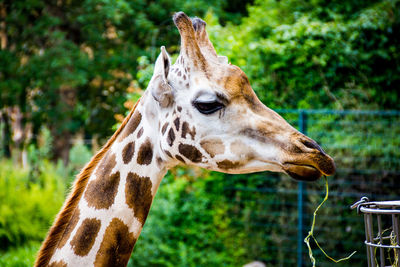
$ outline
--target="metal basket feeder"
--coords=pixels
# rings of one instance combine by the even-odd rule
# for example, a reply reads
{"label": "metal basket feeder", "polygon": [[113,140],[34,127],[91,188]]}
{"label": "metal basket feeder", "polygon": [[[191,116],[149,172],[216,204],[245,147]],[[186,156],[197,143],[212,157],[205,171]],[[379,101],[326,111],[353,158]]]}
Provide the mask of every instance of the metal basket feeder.
{"label": "metal basket feeder", "polygon": [[364,197],[352,206],[352,208],[357,208],[357,211],[364,214],[364,218],[366,239],[365,241],[367,252],[368,267],[382,267],[391,266],[400,267],[400,225],[399,221],[400,213],[400,201],[389,201],[371,202],[365,197]]}

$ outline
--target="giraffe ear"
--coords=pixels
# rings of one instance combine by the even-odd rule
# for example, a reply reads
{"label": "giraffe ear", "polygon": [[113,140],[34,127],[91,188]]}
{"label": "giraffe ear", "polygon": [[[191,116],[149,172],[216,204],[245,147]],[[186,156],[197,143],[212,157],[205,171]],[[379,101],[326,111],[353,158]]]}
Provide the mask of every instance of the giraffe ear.
{"label": "giraffe ear", "polygon": [[151,82],[152,87],[151,88],[151,93],[155,100],[159,103],[161,107],[166,107],[170,106],[173,102],[173,95],[171,86],[168,83],[167,79],[171,63],[169,55],[166,51],[164,46],[161,47],[161,52],[156,61],[155,65],[154,72]]}

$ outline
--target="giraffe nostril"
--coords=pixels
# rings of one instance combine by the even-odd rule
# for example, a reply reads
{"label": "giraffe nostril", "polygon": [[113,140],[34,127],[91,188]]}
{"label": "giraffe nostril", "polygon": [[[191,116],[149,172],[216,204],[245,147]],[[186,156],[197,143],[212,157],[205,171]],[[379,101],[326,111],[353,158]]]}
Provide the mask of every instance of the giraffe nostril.
{"label": "giraffe nostril", "polygon": [[304,146],[308,148],[317,150],[323,154],[325,154],[325,153],[322,149],[316,142],[312,140],[303,139],[299,141],[304,145]]}

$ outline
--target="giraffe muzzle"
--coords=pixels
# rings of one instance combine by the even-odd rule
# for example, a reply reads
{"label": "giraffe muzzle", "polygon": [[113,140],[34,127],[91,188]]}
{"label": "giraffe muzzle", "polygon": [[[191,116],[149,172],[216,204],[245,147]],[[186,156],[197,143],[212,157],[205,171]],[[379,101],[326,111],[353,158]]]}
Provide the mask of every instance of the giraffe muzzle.
{"label": "giraffe muzzle", "polygon": [[322,175],[322,174],[319,170],[312,166],[306,165],[300,165],[292,163],[284,163],[283,166],[284,171],[294,179],[296,180],[305,181],[315,181],[319,179]]}
{"label": "giraffe muzzle", "polygon": [[283,170],[293,178],[297,180],[304,181],[315,181],[319,179],[323,175],[329,176],[334,174],[336,170],[335,164],[333,159],[328,155],[324,153],[317,153],[307,156],[309,157],[302,157],[302,159],[298,161],[286,162],[282,164]]}

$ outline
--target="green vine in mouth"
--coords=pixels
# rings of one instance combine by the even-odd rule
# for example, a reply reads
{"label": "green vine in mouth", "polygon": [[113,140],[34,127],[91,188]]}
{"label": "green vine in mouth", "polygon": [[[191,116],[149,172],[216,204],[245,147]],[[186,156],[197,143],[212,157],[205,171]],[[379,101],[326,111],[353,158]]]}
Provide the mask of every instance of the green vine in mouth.
{"label": "green vine in mouth", "polygon": [[310,231],[309,231],[307,236],[305,237],[304,241],[307,245],[310,259],[313,265],[311,266],[315,267],[316,261],[313,255],[313,253],[310,244],[310,239],[312,238],[318,247],[325,256],[332,261],[336,263],[350,259],[357,251],[352,252],[349,256],[336,260],[329,256],[321,247],[317,241],[314,235],[314,230],[317,212],[321,207],[327,200],[329,195],[329,191],[328,180],[326,176],[324,176],[325,181],[326,193],[324,198],[322,202],[318,205],[313,214],[313,219]]}

